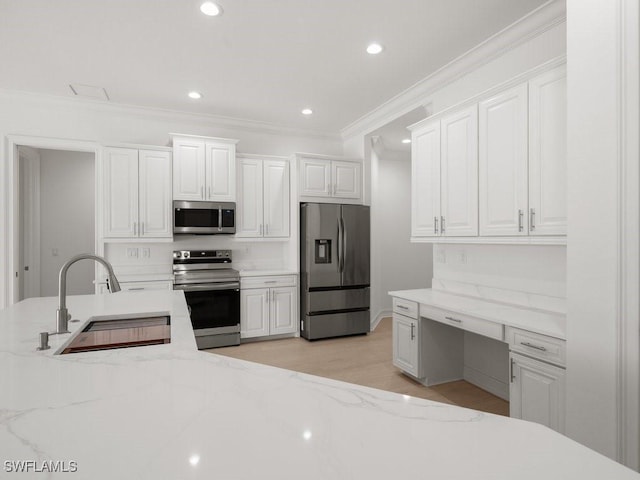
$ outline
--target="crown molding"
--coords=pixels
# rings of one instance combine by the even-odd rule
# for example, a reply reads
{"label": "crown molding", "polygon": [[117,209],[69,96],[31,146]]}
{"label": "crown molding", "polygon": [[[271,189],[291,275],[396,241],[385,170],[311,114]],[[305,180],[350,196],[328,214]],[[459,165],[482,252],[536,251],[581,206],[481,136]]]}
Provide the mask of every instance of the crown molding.
{"label": "crown molding", "polygon": [[522,44],[567,21],[565,0],[550,0],[541,6],[482,42],[407,89],[376,108],[341,130],[342,139],[346,140],[359,135],[363,135],[383,126],[392,120],[416,108],[424,105],[425,100],[428,95]]}
{"label": "crown molding", "polygon": [[0,88],[0,99],[20,99],[38,102],[47,102],[54,105],[75,108],[98,113],[118,113],[143,119],[194,122],[202,123],[218,128],[226,128],[255,133],[274,135],[312,138],[340,142],[342,137],[337,133],[300,129],[259,121],[216,115],[133,105],[81,98],[71,98],[41,93],[7,89]]}

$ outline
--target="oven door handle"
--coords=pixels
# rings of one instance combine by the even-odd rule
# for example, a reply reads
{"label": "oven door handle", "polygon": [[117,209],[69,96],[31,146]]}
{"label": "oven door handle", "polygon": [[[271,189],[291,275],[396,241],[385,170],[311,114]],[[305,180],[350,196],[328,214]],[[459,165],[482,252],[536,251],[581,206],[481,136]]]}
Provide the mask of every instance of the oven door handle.
{"label": "oven door handle", "polygon": [[173,286],[174,290],[193,291],[207,291],[220,290],[239,289],[241,285],[237,282],[232,282],[230,283],[201,284],[175,285]]}

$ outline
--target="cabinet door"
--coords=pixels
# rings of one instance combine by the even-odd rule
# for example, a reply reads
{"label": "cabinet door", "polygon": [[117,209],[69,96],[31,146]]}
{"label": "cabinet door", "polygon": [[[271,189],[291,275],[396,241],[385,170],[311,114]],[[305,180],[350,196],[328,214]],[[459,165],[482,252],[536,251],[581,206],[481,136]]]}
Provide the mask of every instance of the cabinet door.
{"label": "cabinet door", "polygon": [[450,236],[478,236],[478,140],[477,105],[445,117],[441,121],[441,213],[442,217],[440,228],[443,235]]}
{"label": "cabinet door", "polygon": [[427,237],[439,235],[440,205],[440,121],[435,121],[412,132],[411,218],[412,226],[411,237]]}
{"label": "cabinet door", "polygon": [[241,158],[238,162],[238,188],[239,192],[237,210],[237,217],[236,236],[243,237],[261,237],[263,234],[263,169],[261,160]]}
{"label": "cabinet door", "polygon": [[528,234],[527,196],[527,163],[528,145],[527,110],[527,85],[524,84],[480,103],[479,108],[479,162],[480,236],[515,236]]}
{"label": "cabinet door", "polygon": [[138,233],[138,150],[122,148],[105,148],[103,166],[104,204],[104,237],[115,238],[136,237]]}
{"label": "cabinet door", "polygon": [[418,322],[419,321],[393,313],[393,364],[402,370],[418,378],[420,377],[419,361]]}
{"label": "cabinet door", "polygon": [[296,287],[276,287],[270,289],[270,334],[273,335],[279,334],[292,333],[296,331],[296,300],[297,296],[296,291]]}
{"label": "cabinet door", "polygon": [[206,199],[213,201],[225,201],[234,202],[236,198],[235,185],[236,181],[235,174],[235,145],[228,144],[206,143]]}
{"label": "cabinet door", "polygon": [[255,289],[241,290],[241,338],[246,338],[264,336],[269,335],[269,288]]}
{"label": "cabinet door", "polygon": [[161,151],[139,150],[139,236],[155,238],[171,238],[173,234],[172,221],[171,156],[169,152]]}
{"label": "cabinet door", "polygon": [[565,370],[512,352],[510,353],[511,371],[510,396],[510,416],[543,424],[559,432],[564,434]]}
{"label": "cabinet door", "polygon": [[358,162],[354,162],[332,161],[331,164],[333,188],[332,189],[332,196],[340,198],[360,199],[362,194],[362,165]]}
{"label": "cabinet door", "polygon": [[302,158],[300,161],[300,196],[322,196],[327,197],[331,196],[331,164],[330,160]]}
{"label": "cabinet door", "polygon": [[529,84],[529,126],[530,130],[529,147],[529,215],[530,221],[529,230],[531,235],[565,235],[567,227],[567,194],[566,153],[567,121],[566,66],[546,73],[532,80]]}
{"label": "cabinet door", "polygon": [[290,202],[289,179],[289,165],[288,161],[270,160],[263,161],[263,199],[264,233],[264,237],[289,237]]}
{"label": "cabinet door", "polygon": [[205,200],[205,147],[203,142],[188,140],[175,139],[173,143],[173,198],[176,200]]}

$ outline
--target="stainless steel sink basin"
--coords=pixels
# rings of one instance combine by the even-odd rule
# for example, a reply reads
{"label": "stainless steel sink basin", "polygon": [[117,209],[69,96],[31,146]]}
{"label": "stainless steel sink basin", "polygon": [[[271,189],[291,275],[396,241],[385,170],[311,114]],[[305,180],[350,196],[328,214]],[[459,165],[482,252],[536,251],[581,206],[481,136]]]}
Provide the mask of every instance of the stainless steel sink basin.
{"label": "stainless steel sink basin", "polygon": [[82,329],[72,336],[56,354],[68,354],[82,352],[135,347],[170,343],[171,331],[169,313],[146,313],[131,315],[117,315],[97,317],[91,317]]}

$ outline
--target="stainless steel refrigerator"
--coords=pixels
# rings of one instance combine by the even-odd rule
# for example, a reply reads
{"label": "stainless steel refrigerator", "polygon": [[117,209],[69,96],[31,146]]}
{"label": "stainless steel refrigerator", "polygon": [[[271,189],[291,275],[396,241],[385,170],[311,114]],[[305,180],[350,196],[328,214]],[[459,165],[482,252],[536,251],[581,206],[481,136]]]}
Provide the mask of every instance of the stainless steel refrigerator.
{"label": "stainless steel refrigerator", "polygon": [[370,332],[370,215],[368,206],[312,203],[300,203],[300,225],[301,319],[300,330],[303,337],[310,340],[331,337],[366,333]]}

